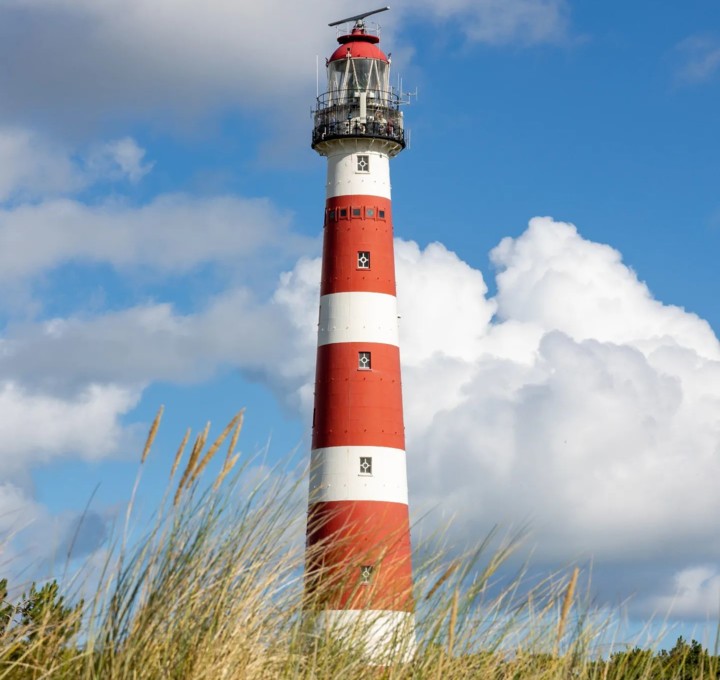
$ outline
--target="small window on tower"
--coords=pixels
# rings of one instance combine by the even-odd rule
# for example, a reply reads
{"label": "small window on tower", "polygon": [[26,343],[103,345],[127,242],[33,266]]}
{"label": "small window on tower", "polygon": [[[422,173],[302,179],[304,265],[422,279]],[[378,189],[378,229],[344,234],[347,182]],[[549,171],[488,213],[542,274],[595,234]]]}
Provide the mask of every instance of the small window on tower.
{"label": "small window on tower", "polygon": [[373,565],[364,565],[360,567],[360,584],[370,584],[372,579],[373,569]]}
{"label": "small window on tower", "polygon": [[358,356],[358,370],[371,370],[371,352],[361,351]]}
{"label": "small window on tower", "polygon": [[379,210],[378,213],[379,218],[381,219],[385,219],[385,211],[383,210]]}
{"label": "small window on tower", "polygon": [[362,172],[364,173],[369,172],[369,155],[357,155],[357,172]]}
{"label": "small window on tower", "polygon": [[373,208],[366,208],[366,217],[371,218],[373,218],[375,214],[375,212]]}
{"label": "small window on tower", "polygon": [[347,208],[342,208],[340,209],[339,210],[339,217],[342,218],[346,218],[347,216]]}
{"label": "small window on tower", "polygon": [[372,475],[372,457],[360,457],[360,463],[359,467],[361,475]]}
{"label": "small window on tower", "polygon": [[335,210],[329,210],[328,213],[328,220],[333,221],[331,220],[335,220]]}
{"label": "small window on tower", "polygon": [[360,208],[352,208],[352,216],[355,217],[361,217],[362,215],[362,209]]}
{"label": "small window on tower", "polygon": [[370,269],[370,251],[359,251],[357,255],[357,269]]}

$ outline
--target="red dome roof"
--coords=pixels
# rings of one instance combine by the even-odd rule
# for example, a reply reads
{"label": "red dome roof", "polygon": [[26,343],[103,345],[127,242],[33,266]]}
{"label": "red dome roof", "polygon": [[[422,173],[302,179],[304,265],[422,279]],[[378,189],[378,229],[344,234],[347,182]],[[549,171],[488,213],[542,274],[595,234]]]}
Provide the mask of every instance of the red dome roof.
{"label": "red dome roof", "polygon": [[387,56],[376,46],[380,39],[376,36],[364,33],[361,29],[355,28],[350,35],[344,35],[337,38],[340,45],[335,51],[329,59],[329,62],[347,58],[349,53],[350,58],[360,58],[377,59],[385,62],[389,61]]}

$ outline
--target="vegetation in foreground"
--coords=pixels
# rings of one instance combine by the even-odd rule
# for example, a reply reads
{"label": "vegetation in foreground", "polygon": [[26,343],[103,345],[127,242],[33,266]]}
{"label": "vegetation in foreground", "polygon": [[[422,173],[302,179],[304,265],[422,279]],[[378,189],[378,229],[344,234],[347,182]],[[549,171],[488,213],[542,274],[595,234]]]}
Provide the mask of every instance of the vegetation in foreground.
{"label": "vegetation in foreground", "polygon": [[[0,581],[0,680],[83,679],[93,680],[291,678],[444,678],[535,679],[552,678],[693,680],[720,677],[720,657],[709,654],[698,642],[679,639],[672,650],[658,652],[637,648],[599,656],[605,633],[597,618],[576,596],[578,573],[552,579],[527,591],[520,578],[497,589],[497,570],[515,547],[511,542],[490,553],[486,541],[476,553],[448,563],[438,554],[417,567],[418,645],[411,650],[401,648],[381,666],[369,664],[362,647],[363,631],[358,629],[341,641],[308,626],[302,587],[304,496],[276,470],[250,485],[253,474],[249,464],[239,465],[235,449],[242,424],[241,411],[211,445],[208,441],[209,427],[197,436],[179,475],[190,436],[189,431],[176,454],[170,474],[169,491],[148,534],[138,542],[120,538],[101,574],[95,576],[91,596],[62,595],[56,582],[31,587],[24,595],[9,601],[7,580]],[[213,483],[203,482],[203,473],[228,438],[227,454]],[[141,460],[141,471],[150,451],[160,421],[161,411],[152,426]]]}

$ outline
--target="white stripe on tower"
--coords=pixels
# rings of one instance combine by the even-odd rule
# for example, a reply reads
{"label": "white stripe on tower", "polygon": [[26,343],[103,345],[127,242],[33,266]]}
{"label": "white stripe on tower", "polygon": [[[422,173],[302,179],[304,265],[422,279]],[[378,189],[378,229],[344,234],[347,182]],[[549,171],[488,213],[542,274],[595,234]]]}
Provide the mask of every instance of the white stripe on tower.
{"label": "white stripe on tower", "polygon": [[[354,145],[353,154],[346,145],[328,154],[326,194],[327,198],[352,195],[370,195],[390,199],[391,195],[391,190],[389,166],[389,158],[387,154],[377,151],[372,151],[366,143],[361,145]],[[366,173],[357,173],[357,152],[368,156],[370,171]]]}
{"label": "white stripe on tower", "polygon": [[[368,446],[340,446],[315,449],[311,455],[310,492],[310,503],[351,500],[366,501],[384,501],[396,503],[407,504],[408,500],[405,451],[388,447]],[[360,458],[369,458],[372,462],[366,472],[356,472],[356,461]],[[348,474],[348,470],[352,470],[352,474]]]}
{"label": "white stripe on tower", "polygon": [[397,311],[397,301],[394,295],[371,292],[341,292],[321,296],[320,303],[318,346],[335,343],[352,342],[364,342],[388,344],[395,346],[399,346]]}

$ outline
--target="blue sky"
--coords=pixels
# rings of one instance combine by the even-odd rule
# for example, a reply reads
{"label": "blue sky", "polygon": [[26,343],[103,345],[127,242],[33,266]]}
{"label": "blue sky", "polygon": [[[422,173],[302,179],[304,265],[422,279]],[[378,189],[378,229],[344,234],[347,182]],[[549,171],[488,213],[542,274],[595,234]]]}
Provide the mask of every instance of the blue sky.
{"label": "blue sky", "polygon": [[[384,49],[393,53],[393,70],[420,96],[405,112],[413,143],[392,165],[411,500],[416,517],[431,509],[429,524],[454,516],[454,545],[476,543],[492,526],[531,523],[536,562],[544,569],[592,559],[599,602],[630,601],[627,615],[640,622],[653,613],[690,624],[716,618],[720,593],[720,547],[714,522],[720,507],[713,482],[720,470],[720,362],[717,257],[720,244],[716,118],[720,91],[720,10],[709,0],[682,3],[498,0],[400,1],[382,16]],[[25,525],[23,540],[6,542],[5,559],[19,573],[29,562],[48,572],[96,486],[84,558],[103,547],[104,529],[130,494],[139,445],[159,403],[167,410],[142,499],[148,509],[164,487],[168,461],[186,426],[198,430],[210,419],[218,429],[243,405],[249,410],[240,446],[245,455],[265,450],[268,462],[307,454],[325,166],[309,147],[316,61],[333,52],[336,34],[326,23],[366,8],[347,2],[268,3],[250,7],[223,0],[166,6],[144,0],[103,3],[5,0],[0,6],[0,78],[0,433],[3,439],[0,528],[8,535]]]}

